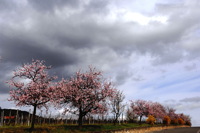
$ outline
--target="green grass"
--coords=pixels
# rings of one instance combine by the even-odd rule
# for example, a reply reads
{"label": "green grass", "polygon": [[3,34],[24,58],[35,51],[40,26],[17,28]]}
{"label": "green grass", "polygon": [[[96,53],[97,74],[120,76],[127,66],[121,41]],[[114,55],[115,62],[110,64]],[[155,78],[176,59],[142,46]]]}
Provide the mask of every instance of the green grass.
{"label": "green grass", "polygon": [[93,132],[110,131],[117,130],[128,129],[140,127],[149,127],[149,125],[147,124],[141,124],[143,125],[135,124],[124,124],[118,125],[108,124],[104,124],[102,125],[85,125],[80,129],[79,130],[78,126],[74,125],[68,125],[58,126],[58,128],[54,130],[53,131],[57,133],[68,133],[72,132],[76,133]]}
{"label": "green grass", "polygon": [[[87,125],[83,125],[81,129],[76,125],[37,125],[35,126],[35,130],[31,133],[72,133],[70,132],[77,133],[88,133],[95,132],[108,131],[119,130],[126,129],[130,129],[144,127],[151,127],[150,125],[146,124],[138,125],[140,124],[133,123],[130,123],[126,124],[117,125],[109,124],[105,124]],[[0,127],[0,133],[23,133],[29,133],[29,127],[25,126],[7,126],[5,127]],[[162,126],[161,124],[160,126]]]}

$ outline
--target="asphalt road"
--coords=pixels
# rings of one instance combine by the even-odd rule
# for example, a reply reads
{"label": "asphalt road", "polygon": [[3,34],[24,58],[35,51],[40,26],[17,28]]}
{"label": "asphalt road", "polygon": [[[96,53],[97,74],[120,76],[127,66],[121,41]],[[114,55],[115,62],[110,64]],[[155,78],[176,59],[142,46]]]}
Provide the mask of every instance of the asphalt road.
{"label": "asphalt road", "polygon": [[160,131],[155,131],[151,133],[200,133],[200,127],[191,127],[187,128],[188,127],[184,128],[180,128],[172,129],[168,129]]}

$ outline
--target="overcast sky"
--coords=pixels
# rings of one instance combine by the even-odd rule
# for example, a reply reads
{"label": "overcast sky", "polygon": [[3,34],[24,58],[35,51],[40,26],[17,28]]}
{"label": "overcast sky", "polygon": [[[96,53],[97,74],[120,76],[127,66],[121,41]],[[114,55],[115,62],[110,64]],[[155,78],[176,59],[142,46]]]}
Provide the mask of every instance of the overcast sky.
{"label": "overcast sky", "polygon": [[117,88],[123,91],[126,96],[126,101],[139,99],[150,100],[174,107],[178,114],[182,112],[191,116],[193,125],[200,125],[200,25],[200,0],[55,0],[0,0],[0,55],[2,59],[0,63],[0,83],[1,87],[0,92],[0,106],[5,109],[15,105],[7,101],[9,89],[5,82],[11,78],[12,72],[16,67],[35,59],[45,60],[47,65],[52,65],[51,73],[63,77],[68,77],[80,68],[85,69],[88,65],[92,65],[103,71],[105,75],[112,80]]}

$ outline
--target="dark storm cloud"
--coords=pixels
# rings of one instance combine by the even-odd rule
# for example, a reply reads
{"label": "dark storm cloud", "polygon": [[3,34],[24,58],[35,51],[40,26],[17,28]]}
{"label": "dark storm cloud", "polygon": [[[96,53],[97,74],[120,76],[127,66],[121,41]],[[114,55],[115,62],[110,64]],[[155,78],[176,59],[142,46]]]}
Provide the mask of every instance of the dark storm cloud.
{"label": "dark storm cloud", "polygon": [[0,0],[0,9],[1,13],[0,14],[3,12],[8,12],[6,14],[9,12],[16,11],[21,7],[19,3],[20,3],[20,1],[12,0]]}
{"label": "dark storm cloud", "polygon": [[6,60],[2,59],[0,62],[0,69],[1,67],[0,74],[1,75],[0,82],[0,94],[4,94],[8,93],[10,89],[7,83],[5,82],[8,81],[10,77],[9,77],[12,70],[14,70],[16,66],[16,64],[12,63],[7,63],[3,62]]}
{"label": "dark storm cloud", "polygon": [[0,38],[1,42],[1,48],[2,48],[1,52],[1,56],[5,58],[3,59],[6,61],[18,63],[30,62],[33,59],[37,59],[44,60],[55,67],[59,67],[59,66],[72,64],[77,62],[78,60],[79,59],[68,50],[66,48],[66,51],[60,51],[55,48],[49,48],[42,44],[37,44],[38,42],[27,40],[24,38],[8,38],[4,36],[1,39],[2,35]]}
{"label": "dark storm cloud", "polygon": [[0,94],[5,94],[9,93],[10,88],[7,86],[5,85],[7,85],[5,81],[1,81],[0,79],[0,83],[1,87],[0,90]]}
{"label": "dark storm cloud", "polygon": [[2,0],[0,2],[0,10],[4,10],[9,9],[12,7],[12,1]]}
{"label": "dark storm cloud", "polygon": [[108,7],[107,7],[109,3],[109,1],[101,0],[94,0],[96,1],[91,1],[89,4],[84,7],[85,9],[85,11],[83,12],[93,14],[95,13],[107,15],[105,14],[109,12],[109,11]]}
{"label": "dark storm cloud", "polygon": [[[52,39],[54,39],[58,42],[60,46],[66,46],[76,49],[80,49],[85,48],[92,47],[92,40],[89,36],[88,34],[84,35],[84,30],[74,29],[74,30],[71,28],[67,29],[68,31],[69,32],[65,32],[57,34],[53,36],[52,35]],[[88,30],[89,32],[89,29]]]}
{"label": "dark storm cloud", "polygon": [[79,0],[55,0],[57,1],[53,0],[28,0],[29,4],[34,8],[37,10],[42,11],[54,11],[55,8],[61,8],[65,6],[69,6],[75,8],[77,8],[79,5]]}
{"label": "dark storm cloud", "polygon": [[[63,20],[50,13],[48,18],[45,18],[45,16],[39,15],[32,19],[38,23],[32,28],[38,28],[40,33],[49,34],[50,37],[56,37],[56,41],[58,41],[62,44],[67,45],[71,47],[78,48],[85,48],[86,46],[93,47],[101,45],[106,45],[120,53],[123,53],[128,51],[148,52],[157,54],[160,56],[164,55],[162,53],[165,49],[170,47],[180,40],[183,34],[189,29],[193,27],[199,20],[199,18],[195,13],[196,17],[187,14],[180,17],[171,17],[169,20],[169,24],[165,26],[156,24],[148,25],[152,30],[147,30],[144,32],[142,27],[138,25],[126,23],[114,23],[110,25],[106,23],[99,24],[95,19],[95,15],[90,15],[95,12],[97,16],[106,10],[108,10],[107,6],[109,5],[109,2],[103,0],[99,0],[95,1],[91,1],[83,7],[86,9],[81,12],[71,15],[66,19]],[[51,0],[37,1],[38,0],[32,1],[32,0],[27,2],[35,8],[39,8],[45,10],[51,10],[57,7],[61,7],[69,5],[78,5],[82,2],[69,0],[65,1],[63,0],[55,1]],[[168,11],[169,15],[173,9],[173,14],[180,15],[179,10],[187,12],[187,7],[179,7],[182,9],[177,9],[173,6],[163,5],[166,8],[158,8],[158,11],[163,11],[164,9]],[[58,8],[59,11],[63,8]],[[76,6],[77,10],[80,8]],[[156,5],[160,7],[161,5]]]}
{"label": "dark storm cloud", "polygon": [[[124,23],[125,22],[114,23],[111,25],[107,23],[98,23],[96,19],[101,12],[100,11],[108,10],[108,2],[101,0],[96,1],[91,1],[84,6],[83,12],[78,12],[69,16],[65,19],[62,19],[66,17],[64,13],[62,18],[58,17],[54,14],[45,15],[39,14],[33,15],[33,19],[35,23],[33,29],[37,29],[39,30],[32,34],[40,34],[53,42],[57,42],[60,44],[57,46],[64,45],[77,49],[88,48],[98,48],[103,45],[115,50],[118,54],[122,54],[135,52],[142,53],[151,53],[159,58],[158,63],[156,64],[167,62],[174,62],[179,61],[182,57],[182,53],[180,48],[180,53],[173,56],[167,56],[172,54],[169,52],[166,53],[164,50],[172,48],[178,43],[181,38],[187,31],[187,29],[193,28],[200,18],[189,15],[182,15],[182,17],[170,18],[167,25],[157,24],[150,24],[148,28],[153,30],[143,30],[143,27],[136,24]],[[28,0],[29,4],[36,6],[34,8],[47,5],[48,9],[44,8],[44,10],[49,10],[55,7],[61,7],[69,5],[77,5],[70,1],[59,1],[55,3],[55,1],[44,1],[40,2],[34,1],[29,1]],[[173,8],[175,14],[179,15],[179,9]],[[172,7],[166,9],[170,11]],[[58,10],[62,10],[62,8],[58,8]],[[181,11],[185,9],[183,7]],[[77,6],[77,11],[79,8]],[[104,19],[100,17],[99,19]],[[170,51],[174,52],[173,50]]]}
{"label": "dark storm cloud", "polygon": [[[14,1],[1,1],[0,7],[2,7],[0,10],[6,10],[5,12],[0,12],[0,54],[4,59],[7,62],[17,65],[24,63],[29,62],[33,59],[40,59],[45,60],[48,65],[52,65],[55,72],[62,76],[64,71],[68,75],[75,66],[87,66],[91,64],[99,66],[108,71],[110,71],[114,67],[119,74],[114,74],[116,79],[122,84],[130,77],[132,76],[129,72],[126,63],[130,63],[130,61],[125,61],[130,58],[131,54],[136,53],[138,57],[147,54],[155,58],[153,63],[157,65],[177,62],[184,58],[184,51],[188,52],[192,55],[193,50],[185,48],[182,44],[186,39],[188,34],[192,33],[195,28],[199,27],[200,18],[198,4],[187,5],[182,3],[162,4],[155,5],[158,15],[165,15],[168,19],[166,24],[153,21],[146,26],[141,25],[135,22],[123,20],[123,14],[117,14],[115,19],[108,15],[112,14],[112,1],[102,0],[81,1],[77,0],[24,0],[20,2]],[[11,3],[14,10],[9,10],[11,7]],[[121,69],[122,63],[125,68]],[[198,57],[198,52],[196,52]]]}

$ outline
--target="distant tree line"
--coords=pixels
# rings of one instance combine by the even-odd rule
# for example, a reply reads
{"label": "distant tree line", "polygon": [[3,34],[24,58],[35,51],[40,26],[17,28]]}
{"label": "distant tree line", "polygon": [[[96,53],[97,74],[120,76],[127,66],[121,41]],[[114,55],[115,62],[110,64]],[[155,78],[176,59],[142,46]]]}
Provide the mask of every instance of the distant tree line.
{"label": "distant tree line", "polygon": [[146,122],[153,125],[156,123],[162,123],[166,125],[174,124],[175,125],[184,125],[184,124],[192,126],[191,125],[191,119],[189,115],[186,115],[182,113],[178,114],[177,114],[175,109],[169,107],[165,107],[161,104],[157,102],[148,101],[142,100],[135,100],[137,101],[132,101],[130,102],[130,106],[127,111],[127,117],[129,120],[130,121],[138,121],[138,117],[139,119],[139,123],[143,122],[142,121],[142,117],[147,117]]}

